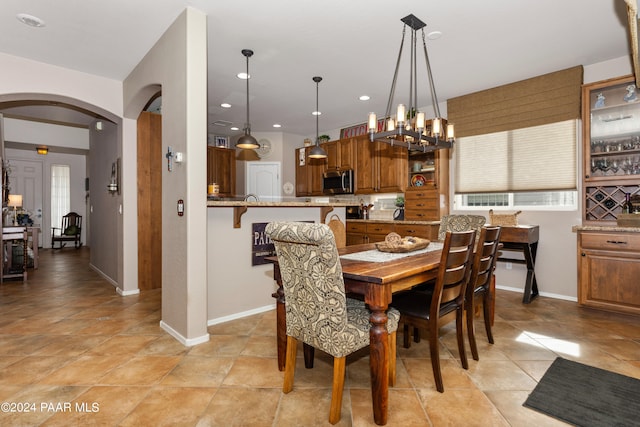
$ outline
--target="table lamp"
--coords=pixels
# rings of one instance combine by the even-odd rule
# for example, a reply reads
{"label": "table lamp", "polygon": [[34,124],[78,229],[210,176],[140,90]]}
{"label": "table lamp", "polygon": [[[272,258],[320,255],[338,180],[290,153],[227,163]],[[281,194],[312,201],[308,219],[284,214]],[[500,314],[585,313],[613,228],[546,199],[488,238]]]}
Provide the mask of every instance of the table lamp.
{"label": "table lamp", "polygon": [[17,227],[17,207],[21,207],[23,202],[22,201],[22,195],[9,195],[8,206],[13,207],[14,211],[14,220],[13,225]]}

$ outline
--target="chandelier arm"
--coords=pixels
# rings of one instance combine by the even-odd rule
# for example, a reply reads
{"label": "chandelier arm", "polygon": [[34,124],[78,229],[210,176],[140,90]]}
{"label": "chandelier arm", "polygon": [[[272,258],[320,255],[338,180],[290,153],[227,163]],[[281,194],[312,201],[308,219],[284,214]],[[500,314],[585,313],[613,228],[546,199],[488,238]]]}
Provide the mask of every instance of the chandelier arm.
{"label": "chandelier arm", "polygon": [[433,103],[434,107],[434,112],[437,119],[442,117],[440,113],[439,105],[436,93],[429,59],[426,45],[426,41],[425,37],[424,30],[422,30],[422,35],[424,54],[425,54],[426,66],[430,88]]}
{"label": "chandelier arm", "polygon": [[396,85],[398,74],[403,48],[406,29],[406,23],[403,27],[402,37],[399,51],[396,65],[393,78],[392,84],[386,109],[385,114],[385,119],[391,116],[391,107],[393,100],[395,92]]}
{"label": "chandelier arm", "polygon": [[408,110],[409,114],[408,121],[410,123],[412,116],[413,111],[414,115],[417,110],[417,66],[416,68],[417,61],[416,48],[417,44],[416,31],[412,29],[411,42],[411,51],[410,70],[410,74],[409,103]]}

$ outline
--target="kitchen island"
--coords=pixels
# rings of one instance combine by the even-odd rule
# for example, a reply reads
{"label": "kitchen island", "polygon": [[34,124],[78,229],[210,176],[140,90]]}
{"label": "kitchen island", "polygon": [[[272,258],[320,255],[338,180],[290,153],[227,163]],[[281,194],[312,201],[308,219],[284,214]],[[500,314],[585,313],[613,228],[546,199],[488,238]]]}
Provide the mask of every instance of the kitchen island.
{"label": "kitchen island", "polygon": [[275,302],[271,295],[277,288],[273,279],[273,264],[253,265],[256,240],[263,237],[254,234],[254,226],[259,226],[272,221],[296,221],[327,222],[336,215],[344,224],[345,220],[345,206],[353,203],[287,200],[276,201],[212,200],[207,200],[207,271],[207,311],[208,326],[274,309]]}

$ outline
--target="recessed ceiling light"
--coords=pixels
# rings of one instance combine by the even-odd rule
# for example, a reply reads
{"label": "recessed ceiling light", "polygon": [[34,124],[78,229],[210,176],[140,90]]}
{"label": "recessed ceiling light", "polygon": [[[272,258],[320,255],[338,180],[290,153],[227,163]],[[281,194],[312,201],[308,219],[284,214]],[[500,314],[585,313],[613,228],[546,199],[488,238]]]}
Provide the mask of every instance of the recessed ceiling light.
{"label": "recessed ceiling light", "polygon": [[442,36],[442,32],[440,31],[433,31],[427,34],[427,38],[430,40],[434,40],[438,39]]}
{"label": "recessed ceiling light", "polygon": [[240,79],[246,80],[246,79],[250,78],[250,74],[249,76],[246,72],[242,72],[237,74],[237,77]]}
{"label": "recessed ceiling light", "polygon": [[229,129],[235,131],[239,130],[239,128],[235,126],[234,126]]}
{"label": "recessed ceiling light", "polygon": [[317,116],[321,115],[322,113],[319,111],[315,111],[311,113],[312,115]]}
{"label": "recessed ceiling light", "polygon": [[359,100],[364,101],[370,100],[370,96],[366,95],[363,95],[359,97]]}
{"label": "recessed ceiling light", "polygon": [[22,13],[19,14],[15,16],[18,20],[26,25],[33,27],[43,27],[45,26],[45,22],[41,19],[37,17],[28,14]]}
{"label": "recessed ceiling light", "polygon": [[225,103],[223,103],[219,105],[223,108],[231,108],[231,104]]}
{"label": "recessed ceiling light", "polygon": [[277,124],[273,124],[273,127],[276,128],[281,128],[281,125],[276,123]]}

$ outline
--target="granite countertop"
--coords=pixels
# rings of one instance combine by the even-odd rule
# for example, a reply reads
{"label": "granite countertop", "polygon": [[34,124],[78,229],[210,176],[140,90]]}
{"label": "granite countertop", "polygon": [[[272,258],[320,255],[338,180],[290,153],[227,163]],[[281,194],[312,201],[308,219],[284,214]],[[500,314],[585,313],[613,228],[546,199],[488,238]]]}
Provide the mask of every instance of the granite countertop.
{"label": "granite countertop", "polygon": [[350,203],[342,202],[323,202],[301,201],[254,201],[232,200],[207,200],[207,207],[330,207],[345,207],[351,205]]}
{"label": "granite countertop", "polygon": [[440,220],[428,221],[401,220],[385,219],[353,219],[347,218],[346,221],[351,222],[376,223],[387,223],[396,224],[419,225],[440,225]]}
{"label": "granite countertop", "polygon": [[636,227],[622,226],[612,225],[606,226],[604,225],[600,226],[596,225],[577,225],[572,227],[572,232],[583,231],[592,231],[615,232],[625,232],[640,233],[640,227]]}

